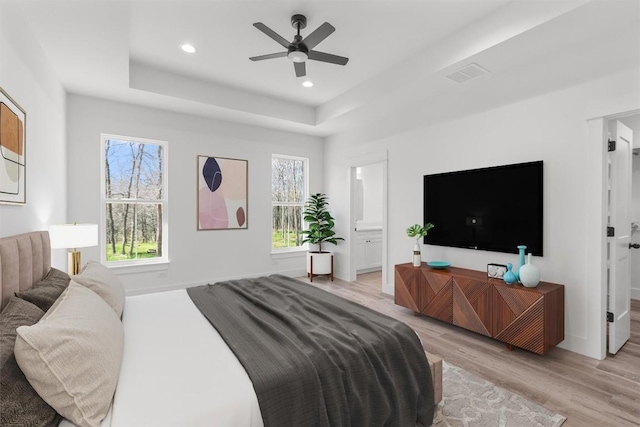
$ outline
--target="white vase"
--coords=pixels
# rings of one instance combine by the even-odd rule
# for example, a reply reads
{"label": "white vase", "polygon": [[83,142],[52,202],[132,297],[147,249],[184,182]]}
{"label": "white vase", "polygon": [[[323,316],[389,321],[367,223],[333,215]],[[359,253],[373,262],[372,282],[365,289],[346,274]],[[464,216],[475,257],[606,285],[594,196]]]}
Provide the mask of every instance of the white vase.
{"label": "white vase", "polygon": [[414,247],[413,254],[413,266],[416,267],[420,267],[421,265],[421,255],[420,248],[418,244],[417,243]]}
{"label": "white vase", "polygon": [[536,287],[540,280],[540,273],[538,268],[531,263],[531,253],[528,253],[527,263],[519,269],[519,279],[523,286],[528,287]]}

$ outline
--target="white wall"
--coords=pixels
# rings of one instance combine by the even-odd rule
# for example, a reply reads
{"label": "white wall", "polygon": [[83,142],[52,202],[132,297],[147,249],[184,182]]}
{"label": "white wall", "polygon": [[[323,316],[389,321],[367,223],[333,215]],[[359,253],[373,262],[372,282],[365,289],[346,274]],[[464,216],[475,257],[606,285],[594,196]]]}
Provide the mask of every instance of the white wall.
{"label": "white wall", "polygon": [[[333,200],[338,234],[347,234],[349,190],[344,184],[349,177],[348,159],[362,152],[388,150],[388,268],[391,272],[395,264],[409,262],[413,243],[405,234],[406,226],[422,221],[422,176],[426,174],[540,160],[544,160],[544,258],[534,257],[532,262],[540,268],[542,280],[565,284],[565,340],[560,346],[585,354],[588,343],[601,338],[587,329],[587,319],[591,314],[587,308],[587,237],[589,194],[584,184],[590,174],[601,173],[586,167],[588,161],[585,146],[588,134],[586,121],[594,103],[618,94],[639,92],[638,70],[630,70],[602,79],[462,117],[443,117],[443,121],[423,126],[415,126],[403,133],[398,129],[393,136],[373,141],[359,138],[357,133],[329,138],[326,145],[326,159],[325,190]],[[454,266],[483,270],[489,262],[518,262],[517,255],[428,246],[423,251],[423,258],[450,261]],[[348,252],[339,248],[336,255],[341,270],[337,272],[338,277],[348,277]],[[395,121],[390,117],[387,124],[392,128]],[[388,283],[386,289],[393,290],[393,284]]]}
{"label": "white wall", "polygon": [[[168,269],[143,273],[118,270],[129,294],[188,286],[225,279],[277,273],[305,276],[305,263],[304,252],[290,258],[271,258],[271,154],[285,154],[309,158],[310,188],[311,193],[322,191],[323,149],[321,138],[300,135],[235,124],[204,118],[75,95],[68,95],[69,197],[69,218],[98,223],[100,218],[100,133],[106,133],[168,141],[169,252],[170,264]],[[196,231],[197,178],[196,165],[197,155],[210,155],[248,160],[249,171],[248,230]],[[99,248],[84,248],[82,260],[99,259]]]}
{"label": "white wall", "polygon": [[[65,112],[66,96],[61,83],[55,78],[52,67],[28,26],[20,8],[14,3],[0,2],[0,85],[26,112],[26,205],[0,205],[0,237],[36,230],[47,230],[50,224],[66,222],[66,203],[67,199],[66,176],[66,165]],[[53,265],[66,270],[65,252],[55,251],[52,258]]]}

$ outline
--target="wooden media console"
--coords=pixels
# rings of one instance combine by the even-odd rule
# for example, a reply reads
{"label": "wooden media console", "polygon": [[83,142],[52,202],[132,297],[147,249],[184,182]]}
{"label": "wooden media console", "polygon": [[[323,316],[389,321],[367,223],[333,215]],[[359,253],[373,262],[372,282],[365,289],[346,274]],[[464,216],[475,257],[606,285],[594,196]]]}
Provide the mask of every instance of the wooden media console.
{"label": "wooden media console", "polygon": [[564,285],[545,282],[540,282],[536,288],[528,288],[517,283],[510,285],[499,279],[489,279],[485,272],[452,267],[444,269],[436,269],[429,267],[424,263],[419,267],[415,267],[410,263],[395,265],[395,303],[419,313],[475,332],[505,342],[510,349],[517,347],[543,355],[564,339]]}

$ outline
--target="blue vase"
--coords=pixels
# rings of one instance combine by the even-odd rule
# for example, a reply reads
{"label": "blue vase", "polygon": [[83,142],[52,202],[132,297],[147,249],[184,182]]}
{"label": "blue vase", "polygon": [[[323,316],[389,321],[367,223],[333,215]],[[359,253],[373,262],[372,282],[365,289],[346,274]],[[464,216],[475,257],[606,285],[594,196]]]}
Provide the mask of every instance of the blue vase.
{"label": "blue vase", "polygon": [[503,274],[503,279],[506,284],[513,284],[517,280],[515,275],[513,271],[512,270],[513,265],[509,262],[507,265],[507,271]]}
{"label": "blue vase", "polygon": [[526,245],[520,245],[516,247],[519,251],[519,264],[517,268],[515,269],[514,273],[517,281],[520,281],[519,274],[519,270],[524,264],[525,266],[525,251],[527,247]]}

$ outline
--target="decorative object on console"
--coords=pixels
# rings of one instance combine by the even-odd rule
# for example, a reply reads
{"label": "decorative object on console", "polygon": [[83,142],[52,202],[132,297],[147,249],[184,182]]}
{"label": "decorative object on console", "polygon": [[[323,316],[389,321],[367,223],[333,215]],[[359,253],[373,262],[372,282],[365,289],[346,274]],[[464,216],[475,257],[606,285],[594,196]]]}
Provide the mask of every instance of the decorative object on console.
{"label": "decorative object on console", "polygon": [[407,228],[406,231],[407,235],[412,238],[416,238],[416,243],[414,247],[413,254],[413,263],[414,267],[421,267],[421,252],[419,242],[420,239],[425,237],[430,229],[434,228],[434,225],[429,222],[423,226],[415,224]]}
{"label": "decorative object on console", "polygon": [[517,248],[519,252],[519,264],[517,268],[513,271],[515,275],[517,281],[520,281],[519,274],[519,270],[525,263],[525,251],[528,247],[525,245],[518,245]]}
{"label": "decorative object on console", "polygon": [[15,204],[26,204],[25,190],[26,164],[25,154],[26,150],[26,112],[0,87],[0,203]]}
{"label": "decorative object on console", "polygon": [[507,270],[507,265],[490,263],[488,264],[487,265],[487,275],[490,279],[491,278],[503,279],[505,274]]}
{"label": "decorative object on console", "polygon": [[309,251],[307,257],[307,272],[311,281],[315,275],[324,274],[329,274],[332,281],[333,279],[333,254],[328,251],[323,251],[322,246],[323,242],[331,243],[337,246],[338,240],[345,240],[340,237],[336,237],[333,229],[335,225],[335,221],[330,212],[328,206],[327,196],[322,193],[317,193],[311,195],[307,201],[303,213],[303,220],[308,223],[308,229],[301,231],[305,236],[301,243],[310,243],[318,246],[318,251]]}
{"label": "decorative object on console", "polygon": [[503,276],[503,279],[506,284],[512,284],[514,283],[518,280],[512,270],[513,265],[510,263],[507,264],[507,269]]}
{"label": "decorative object on console", "polygon": [[421,265],[421,253],[419,245],[415,245],[413,252],[413,257],[412,262],[414,267],[420,267]]}
{"label": "decorative object on console", "polygon": [[426,264],[430,267],[436,269],[442,269],[450,267],[452,265],[448,262],[442,261],[430,261]]}
{"label": "decorative object on console", "polygon": [[51,225],[49,231],[52,248],[60,248],[73,249],[68,254],[68,275],[74,275],[79,273],[81,262],[81,255],[77,248],[98,246],[98,224],[78,224],[74,222],[73,224],[65,224]]}
{"label": "decorative object on console", "polygon": [[536,287],[540,280],[540,273],[538,268],[531,263],[531,253],[529,253],[526,264],[520,267],[519,271],[519,275],[520,281],[524,287]]}
{"label": "decorative object on console", "polygon": [[244,160],[218,157],[213,157],[198,155],[198,219],[197,230],[244,229],[248,228],[247,208],[248,182],[248,161]]}

